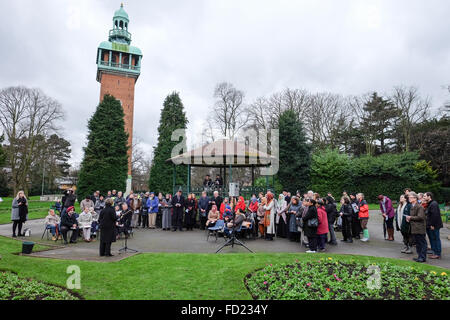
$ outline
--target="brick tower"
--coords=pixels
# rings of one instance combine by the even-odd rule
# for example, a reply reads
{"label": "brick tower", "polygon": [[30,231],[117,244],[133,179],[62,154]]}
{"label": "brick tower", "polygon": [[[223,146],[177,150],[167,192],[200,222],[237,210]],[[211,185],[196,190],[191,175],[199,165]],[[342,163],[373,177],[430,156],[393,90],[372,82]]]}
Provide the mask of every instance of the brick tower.
{"label": "brick tower", "polygon": [[115,12],[113,19],[113,27],[109,32],[109,40],[102,42],[98,48],[97,57],[97,81],[101,83],[100,96],[100,101],[102,101],[105,94],[109,94],[121,101],[124,112],[125,129],[129,136],[128,141],[129,148],[128,153],[128,177],[127,181],[126,194],[130,193],[131,187],[131,168],[134,104],[134,96],[135,84],[140,74],[142,55],[141,50],[130,45],[131,41],[131,35],[128,31],[129,19],[128,15],[123,8],[122,3],[120,9]]}

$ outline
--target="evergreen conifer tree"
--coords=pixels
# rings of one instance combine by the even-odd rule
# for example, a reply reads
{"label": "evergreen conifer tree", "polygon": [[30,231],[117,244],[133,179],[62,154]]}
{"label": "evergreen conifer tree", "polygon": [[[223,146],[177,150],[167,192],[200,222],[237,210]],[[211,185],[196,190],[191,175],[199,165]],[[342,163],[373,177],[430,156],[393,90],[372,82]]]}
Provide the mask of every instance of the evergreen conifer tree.
{"label": "evergreen conifer tree", "polygon": [[[376,153],[381,154],[389,152],[392,141],[390,141],[394,135],[394,125],[399,115],[399,109],[389,100],[385,99],[374,92],[371,96],[370,100],[365,103],[364,108],[365,115],[360,124],[366,136],[367,148],[367,154],[372,155]],[[380,145],[377,149],[376,147],[375,141],[379,141]]]}
{"label": "evergreen conifer tree", "polygon": [[297,114],[292,110],[285,110],[280,116],[278,125],[279,129],[279,163],[280,163],[278,175],[279,180],[283,186],[283,188],[294,194],[297,190],[305,192],[309,185],[310,179],[311,147],[307,142],[302,122],[298,118]]}
{"label": "evergreen conifer tree", "polygon": [[[172,150],[180,141],[171,141],[172,132],[177,129],[186,129],[188,123],[182,102],[177,92],[174,92],[166,97],[161,114],[158,130],[158,141],[157,145],[154,149],[154,155],[150,171],[149,186],[150,190],[154,192],[170,193],[175,192],[172,190],[173,182],[173,164],[165,161],[171,157]],[[187,170],[185,165],[176,165],[176,185],[185,185],[187,182]],[[186,144],[182,147],[186,150]]]}
{"label": "evergreen conifer tree", "polygon": [[125,192],[128,167],[128,135],[125,130],[124,115],[123,109],[119,100],[110,95],[105,95],[103,100],[98,106],[96,111],[89,121],[88,126],[88,143],[84,150],[84,157],[80,167],[79,178],[77,186],[77,193],[79,201],[83,200],[87,195],[91,195],[94,191],[98,190],[104,193],[110,190],[116,189]]}

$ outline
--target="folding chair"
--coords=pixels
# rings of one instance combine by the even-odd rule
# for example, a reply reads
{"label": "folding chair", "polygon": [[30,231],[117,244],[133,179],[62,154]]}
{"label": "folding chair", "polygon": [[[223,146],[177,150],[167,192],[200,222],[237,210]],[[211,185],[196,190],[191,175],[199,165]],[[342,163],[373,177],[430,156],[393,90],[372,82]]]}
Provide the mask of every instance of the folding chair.
{"label": "folding chair", "polygon": [[[250,236],[248,231],[251,231],[253,226],[253,225],[251,222],[250,225],[248,227],[246,226],[241,225],[241,230],[239,231],[244,231],[245,233],[244,232],[244,237],[249,240]],[[254,233],[252,232],[250,232],[252,235],[252,239],[254,239]],[[247,236],[247,235],[249,235],[248,239]]]}
{"label": "folding chair", "polygon": [[41,239],[41,241],[46,233],[46,237],[48,241],[49,239],[50,226],[46,225],[46,226],[42,235]]}
{"label": "folding chair", "polygon": [[228,236],[227,237],[225,231],[224,234],[224,238],[226,241],[226,238],[230,238],[230,236],[233,232],[235,236],[236,235],[240,234],[243,229],[242,222],[237,229],[233,230],[233,228],[226,228],[230,231],[230,235]]}
{"label": "folding chair", "polygon": [[209,240],[209,236],[212,234],[216,235],[215,236],[215,240],[217,241],[218,237],[218,231],[223,229],[224,225],[224,220],[217,220],[215,226],[207,228],[208,232],[207,237],[207,241]]}

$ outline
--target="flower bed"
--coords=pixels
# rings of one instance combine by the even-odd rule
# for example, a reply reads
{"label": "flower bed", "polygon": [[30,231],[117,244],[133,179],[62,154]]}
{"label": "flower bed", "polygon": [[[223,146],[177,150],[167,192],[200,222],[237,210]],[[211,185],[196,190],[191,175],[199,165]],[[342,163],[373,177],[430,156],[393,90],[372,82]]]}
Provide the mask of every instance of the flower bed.
{"label": "flower bed", "polygon": [[297,262],[293,264],[269,265],[246,276],[244,280],[246,287],[254,299],[265,300],[381,300],[408,300],[412,299],[427,300],[450,300],[450,277],[444,272],[440,273],[419,271],[411,267],[404,267],[386,263],[374,265],[351,262],[345,262],[335,261],[331,258],[325,258],[312,262]]}
{"label": "flower bed", "polygon": [[20,278],[15,273],[7,271],[0,271],[0,300],[79,300],[81,297],[76,294],[71,292],[68,290],[61,287],[48,284],[39,281],[28,279]]}

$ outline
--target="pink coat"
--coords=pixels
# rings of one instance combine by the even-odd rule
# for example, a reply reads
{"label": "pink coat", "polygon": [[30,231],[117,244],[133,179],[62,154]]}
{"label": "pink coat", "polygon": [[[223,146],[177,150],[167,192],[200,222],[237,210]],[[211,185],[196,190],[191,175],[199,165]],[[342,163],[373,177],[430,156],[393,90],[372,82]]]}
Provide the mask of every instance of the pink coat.
{"label": "pink coat", "polygon": [[324,207],[322,206],[320,207],[317,208],[317,209],[319,224],[317,231],[317,235],[326,234],[329,232],[328,223],[328,219],[326,211]]}

